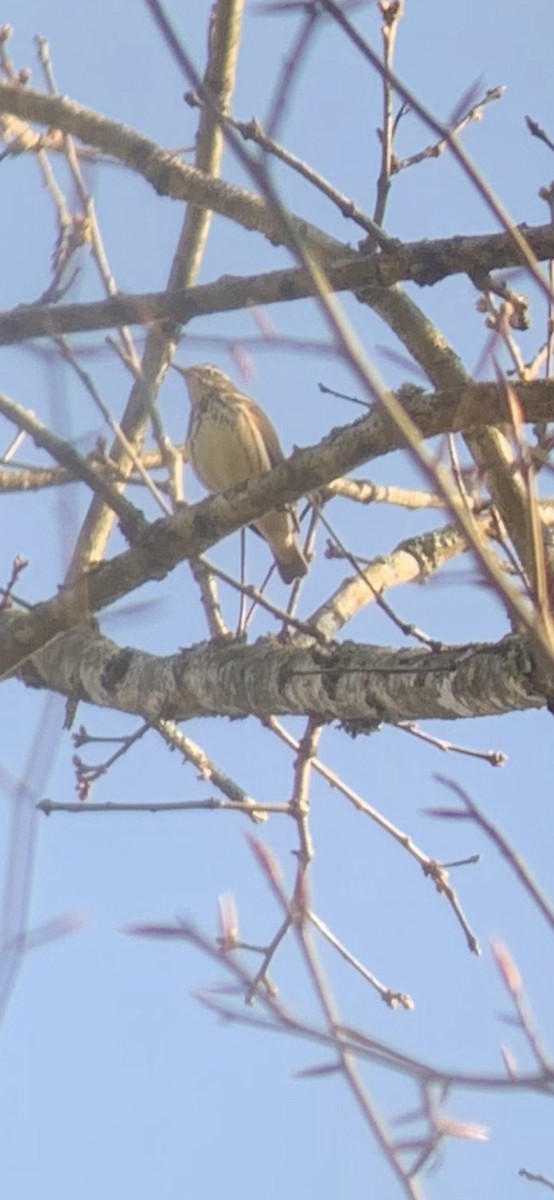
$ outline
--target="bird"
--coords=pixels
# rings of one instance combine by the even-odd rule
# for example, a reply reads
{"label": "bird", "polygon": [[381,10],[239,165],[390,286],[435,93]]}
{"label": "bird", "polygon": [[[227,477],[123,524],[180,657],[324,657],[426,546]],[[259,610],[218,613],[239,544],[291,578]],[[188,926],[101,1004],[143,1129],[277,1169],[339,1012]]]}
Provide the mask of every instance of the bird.
{"label": "bird", "polygon": [[[185,367],[172,364],[186,381],[191,407],[187,438],[189,457],[195,473],[202,484],[212,493],[218,493],[267,471],[285,459],[278,436],[268,417],[259,405],[237,387],[231,378],[215,365],[201,364]],[[270,511],[254,521],[252,526],[267,542],[273,554],[278,571],[283,581],[288,584],[307,574],[307,562],[295,538],[296,520],[290,507]]]}

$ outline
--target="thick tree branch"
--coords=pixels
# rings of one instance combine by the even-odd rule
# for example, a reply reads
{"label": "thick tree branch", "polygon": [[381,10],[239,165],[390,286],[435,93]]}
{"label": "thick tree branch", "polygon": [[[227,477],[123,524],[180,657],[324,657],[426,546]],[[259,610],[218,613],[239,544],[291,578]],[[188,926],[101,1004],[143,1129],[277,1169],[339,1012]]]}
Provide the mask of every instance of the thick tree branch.
{"label": "thick tree branch", "polygon": [[375,722],[390,723],[428,719],[455,719],[498,714],[545,706],[547,698],[536,678],[535,665],[524,639],[510,635],[498,644],[475,644],[432,652],[425,648],[393,649],[355,643],[316,645],[303,638],[284,645],[271,638],[260,639],[254,644],[205,642],[170,656],[158,657],[127,647],[123,649],[88,626],[82,626],[50,642],[23,667],[19,676],[31,686],[44,687],[101,706],[140,715],[147,720],[227,716],[232,718],[301,715],[328,722],[339,720],[361,732],[373,730]]}
{"label": "thick tree branch", "polygon": [[[318,290],[305,267],[294,267],[251,276],[224,276],[207,284],[187,289],[132,295],[110,296],[104,300],[81,304],[55,305],[22,305],[13,310],[0,313],[0,344],[12,344],[32,338],[98,330],[121,325],[146,324],[167,319],[184,324],[199,316],[243,309],[252,305],[268,305],[315,296]],[[328,279],[332,290],[360,292],[370,288],[387,289],[402,280],[415,282],[422,286],[431,286],[452,275],[463,273],[470,276],[519,265],[520,257],[509,234],[503,233],[394,244],[392,250],[369,257],[331,239],[322,250]],[[554,227],[550,224],[525,230],[526,237],[538,261],[554,258]]]}

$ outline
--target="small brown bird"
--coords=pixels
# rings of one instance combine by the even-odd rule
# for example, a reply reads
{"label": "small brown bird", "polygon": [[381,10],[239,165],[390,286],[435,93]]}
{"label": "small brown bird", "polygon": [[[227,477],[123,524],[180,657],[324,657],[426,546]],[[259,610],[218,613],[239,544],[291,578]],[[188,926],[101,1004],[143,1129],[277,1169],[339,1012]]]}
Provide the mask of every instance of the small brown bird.
{"label": "small brown bird", "polygon": [[[271,469],[283,460],[284,456],[275,430],[263,410],[250,398],[238,389],[231,379],[217,367],[208,363],[185,368],[174,366],[186,381],[191,405],[191,411],[187,437],[190,459],[197,477],[211,493],[220,492]],[[270,511],[252,524],[270,546],[281,578],[287,584],[307,573],[307,563],[295,539],[296,522],[292,511],[284,509]]]}

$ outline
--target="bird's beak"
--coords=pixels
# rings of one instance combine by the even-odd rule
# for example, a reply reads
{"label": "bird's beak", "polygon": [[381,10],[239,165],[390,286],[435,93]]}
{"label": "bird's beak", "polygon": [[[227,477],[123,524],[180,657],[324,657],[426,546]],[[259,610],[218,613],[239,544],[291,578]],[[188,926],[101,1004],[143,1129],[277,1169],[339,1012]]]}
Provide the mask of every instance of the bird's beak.
{"label": "bird's beak", "polygon": [[188,369],[174,363],[169,363],[170,368],[178,372],[182,377],[187,378],[187,371]]}

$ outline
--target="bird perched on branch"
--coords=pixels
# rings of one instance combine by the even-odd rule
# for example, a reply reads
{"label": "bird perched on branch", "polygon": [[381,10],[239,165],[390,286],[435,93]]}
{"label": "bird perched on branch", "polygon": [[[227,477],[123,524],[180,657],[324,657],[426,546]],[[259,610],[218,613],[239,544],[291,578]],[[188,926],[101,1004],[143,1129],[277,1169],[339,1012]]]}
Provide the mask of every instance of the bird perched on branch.
{"label": "bird perched on branch", "polygon": [[[283,461],[284,457],[277,434],[265,413],[252,399],[238,389],[232,380],[216,366],[204,364],[185,368],[174,366],[186,381],[191,407],[187,438],[191,463],[198,478],[211,493],[220,492],[269,470]],[[269,511],[252,524],[270,546],[281,578],[286,584],[307,574],[307,563],[295,539],[296,520],[290,508]]]}

